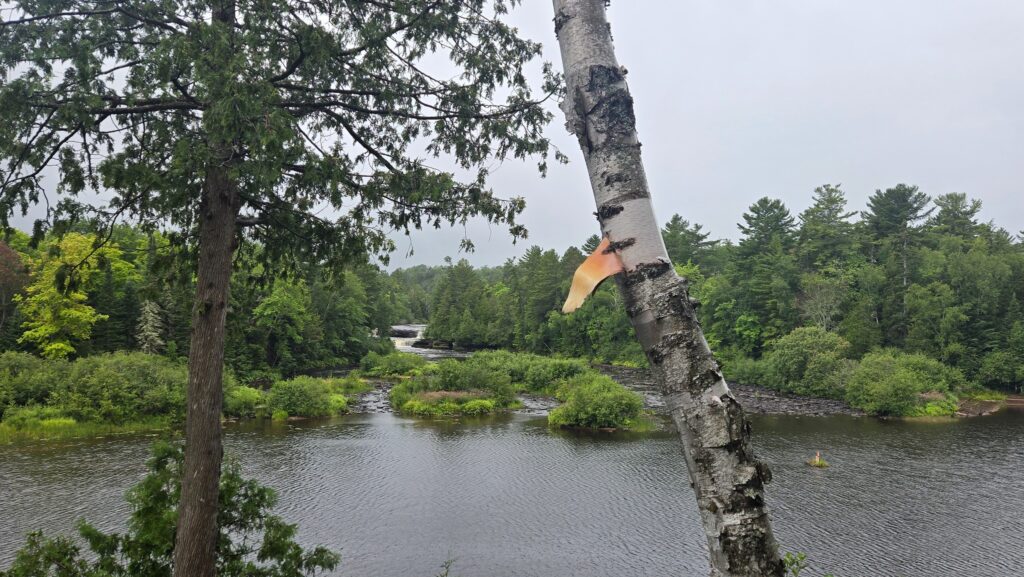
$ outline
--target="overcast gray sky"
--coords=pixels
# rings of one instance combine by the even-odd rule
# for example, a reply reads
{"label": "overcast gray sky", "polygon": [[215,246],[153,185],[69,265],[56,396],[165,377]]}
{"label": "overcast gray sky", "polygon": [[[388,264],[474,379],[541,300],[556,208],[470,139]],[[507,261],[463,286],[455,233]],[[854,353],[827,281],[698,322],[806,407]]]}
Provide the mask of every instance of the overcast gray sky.
{"label": "overcast gray sky", "polygon": [[[808,205],[813,188],[824,183],[842,183],[853,209],[861,209],[872,191],[902,182],[919,185],[928,195],[962,191],[985,202],[982,217],[1015,232],[1024,229],[1024,203],[1021,198],[1024,175],[1024,1],[1005,0],[612,0],[609,14],[619,60],[628,69],[646,165],[657,211],[662,222],[674,213],[704,225],[716,237],[737,238],[736,224],[745,208],[762,195],[781,198],[795,215]],[[524,195],[528,205],[523,220],[531,234],[526,243],[514,246],[505,230],[477,222],[465,231],[476,244],[476,252],[465,256],[476,265],[495,265],[535,244],[562,250],[598,232],[591,193],[579,149],[565,131],[560,111],[548,129],[553,142],[573,160],[569,165],[552,165],[548,178],[540,180],[533,164],[506,163],[493,174],[492,185],[500,196]],[[456,257],[462,231],[423,231],[412,236],[413,257],[404,256],[410,243],[401,238],[390,268],[440,263],[445,255]],[[525,35],[545,43],[546,58],[560,68],[550,0],[527,0],[511,17]]]}

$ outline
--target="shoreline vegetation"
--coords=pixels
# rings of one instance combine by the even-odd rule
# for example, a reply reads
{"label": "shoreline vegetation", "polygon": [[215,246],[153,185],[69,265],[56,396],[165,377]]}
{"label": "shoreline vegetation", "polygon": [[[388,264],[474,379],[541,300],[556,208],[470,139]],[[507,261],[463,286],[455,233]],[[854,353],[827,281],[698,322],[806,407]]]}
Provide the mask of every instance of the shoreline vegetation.
{"label": "shoreline vegetation", "polygon": [[[552,399],[547,421],[552,427],[644,431],[657,428],[652,416],[658,411],[656,389],[646,369],[630,363],[599,365],[583,360],[495,350],[480,351],[463,360],[447,359],[433,362],[411,352],[369,353],[344,377],[297,376],[268,383],[239,384],[230,374],[225,377],[224,420],[266,418],[279,421],[328,417],[347,413],[380,382],[388,383],[383,390],[396,414],[420,418],[451,418],[484,416],[523,408],[521,397]],[[71,361],[38,358],[27,353],[7,352],[0,355],[0,444],[161,431],[182,424],[187,370],[184,363],[157,355],[136,352],[100,354]],[[791,351],[785,339],[762,361],[737,373],[725,367],[737,397],[750,413],[816,415],[842,414],[908,418],[934,418],[991,414],[1005,405],[1007,395],[966,384],[958,373],[924,357],[884,351],[868,355],[856,366],[844,361],[819,385],[821,358],[832,350],[820,333],[801,336],[823,350],[809,356],[800,346]],[[773,386],[761,387],[735,384],[736,375],[760,375]],[[843,395],[829,394],[831,379],[843,379]]]}
{"label": "shoreline vegetation", "polygon": [[[267,418],[277,421],[328,417],[347,413],[360,396],[374,389],[373,380],[391,381],[389,397],[396,413],[418,417],[482,416],[521,407],[519,393],[556,398],[561,404],[548,415],[552,426],[604,429],[650,429],[642,397],[577,359],[559,359],[527,354],[496,351],[480,353],[464,361],[448,359],[433,363],[411,353],[366,354],[358,367],[342,378],[301,376],[276,380],[266,387],[244,385],[225,375],[224,420]],[[70,361],[39,358],[27,353],[7,352],[0,355],[0,443],[37,440],[50,440],[162,430],[182,424],[187,370],[183,362],[145,353],[108,353]]]}
{"label": "shoreline vegetation", "polygon": [[[700,225],[673,216],[661,231],[672,260],[689,282],[706,335],[730,383],[755,383],[779,395],[830,400],[837,404],[791,402],[795,414],[842,414],[841,403],[870,416],[935,418],[990,413],[1024,382],[1024,310],[1017,291],[1024,281],[1024,244],[1004,230],[977,220],[980,203],[957,193],[932,198],[904,184],[875,192],[857,222],[838,186],[815,189],[810,207],[797,218],[778,200],[760,199],[743,214],[739,243],[712,240]],[[247,242],[240,246],[227,329],[225,405],[226,418],[322,416],[344,412],[366,386],[357,379],[393,378],[402,397],[395,409],[408,415],[447,416],[514,410],[519,396],[557,397],[570,408],[556,409],[556,421],[604,422],[571,408],[599,400],[629,408],[633,402],[612,398],[613,387],[595,377],[556,374],[541,386],[517,369],[486,362],[487,355],[542,355],[552,362],[515,360],[545,366],[604,363],[640,370],[646,364],[613,285],[605,283],[571,316],[558,312],[575,269],[600,240],[593,237],[561,254],[535,246],[499,267],[473,268],[467,261],[386,271],[364,262],[337,273],[310,267],[286,279],[268,280],[266,246]],[[98,238],[84,224],[59,234],[49,231],[33,237],[13,230],[0,246],[0,291],[9,296],[0,306],[0,420],[0,442],[137,431],[174,426],[182,421],[184,365],[194,279],[177,259],[169,236],[125,225],[114,226],[101,254],[91,251]],[[451,365],[392,357],[388,329],[401,322],[427,323],[425,341],[479,351],[468,365]],[[360,364],[355,380],[323,381],[295,375]],[[737,396],[756,407],[769,395],[761,389],[737,386]]]}
{"label": "shoreline vegetation", "polygon": [[[1024,244],[1021,236],[978,219],[981,203],[958,192],[932,198],[914,186],[901,184],[874,192],[862,211],[851,210],[840,186],[824,185],[815,190],[807,209],[795,215],[778,199],[760,198],[741,215],[739,241],[715,240],[700,225],[673,215],[661,233],[676,271],[687,280],[706,337],[729,381],[756,384],[784,393],[840,400],[868,414],[883,416],[949,416],[989,412],[1024,385],[1024,314],[1019,287],[1024,286]],[[560,312],[573,272],[601,240],[595,236],[560,253],[537,245],[499,266],[475,267],[465,260],[434,267],[419,266],[390,273],[409,297],[409,321],[428,325],[421,344],[450,343],[463,350],[499,349],[593,359],[599,362],[646,365],[614,283],[605,283],[571,316]]]}

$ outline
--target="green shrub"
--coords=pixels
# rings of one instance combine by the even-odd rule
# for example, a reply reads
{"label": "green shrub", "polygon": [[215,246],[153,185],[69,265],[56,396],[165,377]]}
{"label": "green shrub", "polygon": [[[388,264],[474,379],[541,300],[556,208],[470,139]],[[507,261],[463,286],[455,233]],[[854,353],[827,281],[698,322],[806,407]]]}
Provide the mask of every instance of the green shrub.
{"label": "green shrub", "polygon": [[954,416],[959,407],[956,397],[946,396],[944,398],[927,402],[912,409],[907,416],[924,417]]}
{"label": "green shrub", "polygon": [[331,413],[336,415],[347,413],[349,409],[348,400],[344,395],[338,394],[331,394],[329,398]]}
{"label": "green shrub", "polygon": [[326,379],[329,385],[334,393],[350,396],[361,394],[373,390],[373,386],[362,379],[354,375],[348,375],[343,378]]}
{"label": "green shrub", "polygon": [[454,416],[460,414],[461,410],[461,405],[456,401],[449,399],[443,399],[430,401],[417,398],[408,401],[402,405],[400,412],[404,414],[422,417]]}
{"label": "green shrub", "polygon": [[544,359],[536,362],[527,370],[525,377],[525,384],[530,391],[539,392],[551,390],[564,380],[590,371],[589,365],[579,360],[553,359]]}
{"label": "green shrub", "polygon": [[390,397],[392,405],[399,412],[407,415],[424,416],[449,416],[461,414],[470,415],[480,415],[492,413],[500,406],[505,406],[497,398],[485,398],[492,392],[483,390],[449,390],[431,389],[427,387],[428,381],[424,379],[415,379],[397,384],[391,390]]}
{"label": "green shrub", "polygon": [[525,353],[517,353],[499,350],[500,351],[483,351],[473,354],[469,360],[476,365],[483,366],[495,371],[502,372],[508,375],[512,383],[525,383],[527,374],[532,366],[545,358],[537,355]]}
{"label": "green shrub", "polygon": [[59,408],[66,415],[80,421],[99,421],[117,424],[159,416],[171,416],[179,420],[184,414],[187,371],[186,365],[159,356],[137,352],[117,352],[83,358],[64,364],[53,361],[44,361],[43,372],[51,374],[56,370],[65,370],[64,374],[54,377],[54,385],[46,404]]}
{"label": "green shrub", "polygon": [[73,419],[68,417],[57,417],[53,418],[49,418],[39,421],[39,426],[44,429],[56,429],[74,426],[77,422]]}
{"label": "green shrub", "polygon": [[643,408],[642,397],[603,375],[582,375],[564,382],[559,394],[564,398],[564,403],[549,413],[549,424],[557,426],[568,426],[592,428],[614,428],[627,426],[630,421],[638,418]]}
{"label": "green shrub", "polygon": [[750,385],[757,385],[765,383],[765,373],[767,368],[763,360],[758,360],[740,356],[727,360],[723,360],[722,365],[722,370],[726,379],[731,382]]}
{"label": "green shrub", "polygon": [[368,372],[373,370],[379,365],[382,355],[374,351],[370,351],[360,361],[359,365],[361,370],[364,372]]}
{"label": "green shrub", "polygon": [[494,412],[496,408],[496,404],[494,400],[488,399],[473,399],[460,406],[460,412],[465,415],[476,416],[490,414]]}
{"label": "green shrub", "polygon": [[423,401],[412,399],[399,405],[399,412],[409,415],[422,416],[431,416],[435,415],[435,410],[433,406]]}
{"label": "green shrub", "polygon": [[245,386],[236,386],[227,391],[225,396],[224,413],[227,415],[237,417],[255,417],[263,413],[266,408],[265,393],[259,389]]}
{"label": "green shrub", "polygon": [[502,405],[506,405],[515,400],[515,389],[509,376],[506,372],[483,363],[473,362],[472,358],[466,361],[445,360],[437,364],[434,374],[428,378],[428,390],[463,391],[483,390],[488,392]]}
{"label": "green shrub", "polygon": [[413,380],[396,383],[390,390],[389,397],[392,407],[401,412],[405,404],[418,392],[422,390],[423,380]]}
{"label": "green shrub", "polygon": [[493,413],[498,408],[496,403],[493,399],[475,398],[472,394],[456,393],[441,395],[434,393],[422,393],[406,401],[401,405],[399,411],[403,414],[424,417],[453,416],[458,415],[479,416]]}
{"label": "green shrub", "polygon": [[286,381],[280,381],[273,384],[268,395],[268,405],[273,412],[284,411],[290,416],[299,417],[324,417],[334,413],[331,400],[331,389],[324,380],[306,376],[300,376]]}
{"label": "green shrub", "polygon": [[60,419],[69,419],[74,423],[74,419],[68,417],[57,408],[45,406],[32,405],[24,407],[17,407],[9,409],[5,414],[3,423],[17,429],[25,429],[38,426],[44,421]]}
{"label": "green shrub", "polygon": [[987,354],[982,360],[977,376],[978,381],[985,386],[1008,389],[1024,381],[1024,360],[1013,353],[1008,351],[994,351]]}
{"label": "green shrub", "polygon": [[950,368],[935,360],[920,354],[901,353],[893,350],[884,350],[868,354],[859,363],[846,384],[846,400],[852,406],[876,415],[906,416],[914,414],[918,406],[925,404],[921,396],[927,392],[944,394],[958,391],[966,385],[960,370]]}
{"label": "green shrub", "polygon": [[798,394],[841,398],[843,392],[828,386],[833,373],[842,369],[843,362],[850,348],[850,344],[840,336],[817,327],[801,327],[773,342],[764,360],[765,372],[761,384],[786,392],[790,392]]}
{"label": "green shrub", "polygon": [[271,417],[273,421],[286,421],[289,417],[288,412],[282,409],[278,409],[273,411]]}
{"label": "green shrub", "polygon": [[422,369],[428,362],[417,354],[398,352],[393,352],[386,355],[381,355],[375,352],[370,352],[360,361],[360,368],[366,375],[380,377],[391,377],[411,375]]}
{"label": "green shrub", "polygon": [[3,417],[5,407],[10,406],[42,405],[47,403],[51,393],[63,384],[70,363],[63,360],[45,360],[28,353],[9,351],[0,354],[0,417]]}
{"label": "green shrub", "polygon": [[1007,393],[982,388],[972,388],[961,393],[958,397],[978,401],[987,401],[1000,402],[1005,401],[1008,397]]}

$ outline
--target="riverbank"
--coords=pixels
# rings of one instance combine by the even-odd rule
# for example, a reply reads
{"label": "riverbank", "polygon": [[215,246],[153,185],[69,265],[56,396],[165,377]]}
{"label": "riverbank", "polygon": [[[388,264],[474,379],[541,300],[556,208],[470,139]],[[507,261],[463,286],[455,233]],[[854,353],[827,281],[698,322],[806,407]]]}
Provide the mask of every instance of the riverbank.
{"label": "riverbank", "polygon": [[[730,383],[730,388],[748,414],[806,416],[867,416],[866,412],[856,408],[841,400],[785,393],[762,386],[736,383]],[[642,395],[645,409],[660,414],[667,414],[660,392],[649,369],[616,365],[594,364],[594,368],[626,387]],[[950,411],[949,417],[971,417],[991,415],[1005,408],[1024,407],[1024,397],[1011,397],[1007,400],[988,398],[993,395],[981,394],[978,399],[966,395],[956,402],[955,411]],[[399,350],[420,355],[432,360],[445,357],[464,358],[473,354],[466,351],[456,351],[446,347],[433,348],[437,343],[417,338],[404,341]],[[538,395],[520,395],[525,407],[519,411],[527,414],[546,415],[550,409],[557,405],[557,401]]]}
{"label": "riverbank", "polygon": [[[806,416],[831,416],[835,415],[862,416],[866,413],[851,407],[842,401],[786,394],[757,386],[730,383],[730,389],[748,414]],[[648,369],[607,365],[595,365],[597,369],[629,388],[642,394],[645,400],[645,405],[659,413],[665,413],[666,409],[653,377]]]}
{"label": "riverbank", "polygon": [[0,445],[22,442],[39,441],[43,442],[96,437],[105,437],[123,435],[136,435],[141,433],[165,430],[171,425],[168,418],[156,418],[119,424],[100,422],[79,422],[66,418],[44,420],[18,427],[5,423],[0,423]]}
{"label": "riverbank", "polygon": [[[761,387],[738,384],[730,384],[731,389],[749,414],[803,416],[864,416],[863,412],[854,409],[840,401],[783,394]],[[648,369],[605,365],[595,365],[595,369],[643,397],[644,409],[660,415],[667,415],[665,404]],[[353,414],[381,414],[394,413],[389,397],[393,382],[382,379],[369,379],[368,383],[373,389],[356,396],[349,407]],[[522,406],[511,410],[512,413],[535,416],[545,416],[559,404],[555,398],[533,394],[519,394],[519,400]]]}

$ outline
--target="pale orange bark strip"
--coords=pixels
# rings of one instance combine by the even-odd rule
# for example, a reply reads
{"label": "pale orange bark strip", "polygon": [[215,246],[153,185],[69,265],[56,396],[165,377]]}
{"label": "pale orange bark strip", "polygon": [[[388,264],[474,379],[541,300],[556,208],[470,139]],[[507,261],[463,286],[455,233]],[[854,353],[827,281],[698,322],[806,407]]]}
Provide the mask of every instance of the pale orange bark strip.
{"label": "pale orange bark strip", "polygon": [[578,309],[599,284],[608,277],[623,271],[623,265],[618,255],[613,251],[608,250],[610,243],[605,237],[594,251],[575,271],[569,294],[562,309],[562,313],[570,313]]}

